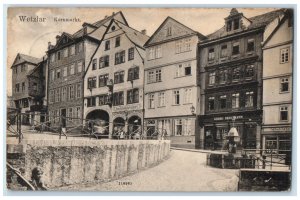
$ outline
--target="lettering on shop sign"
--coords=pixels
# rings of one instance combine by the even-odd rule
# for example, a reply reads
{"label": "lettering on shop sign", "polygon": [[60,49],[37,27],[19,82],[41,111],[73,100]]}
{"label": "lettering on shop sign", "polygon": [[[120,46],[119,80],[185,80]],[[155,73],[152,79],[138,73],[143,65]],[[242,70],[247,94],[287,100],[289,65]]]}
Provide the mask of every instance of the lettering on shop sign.
{"label": "lettering on shop sign", "polygon": [[214,121],[229,120],[243,119],[243,116],[239,115],[241,116],[232,116],[220,117],[216,117],[215,116]]}
{"label": "lettering on shop sign", "polygon": [[291,127],[274,127],[270,129],[273,131],[290,131],[291,129]]}
{"label": "lettering on shop sign", "polygon": [[122,111],[126,111],[135,110],[141,109],[141,106],[139,105],[128,105],[124,106],[114,106],[113,109],[114,112]]}

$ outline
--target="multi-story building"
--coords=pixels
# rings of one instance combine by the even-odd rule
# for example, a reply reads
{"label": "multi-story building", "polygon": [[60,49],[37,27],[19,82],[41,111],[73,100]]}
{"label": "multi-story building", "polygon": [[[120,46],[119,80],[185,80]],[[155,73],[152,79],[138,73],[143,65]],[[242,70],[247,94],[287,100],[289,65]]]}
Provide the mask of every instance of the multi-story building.
{"label": "multi-story building", "polygon": [[40,115],[34,115],[42,112],[46,112],[46,107],[43,102],[43,99],[45,95],[45,73],[47,61],[46,56],[41,59],[22,54],[18,54],[15,59],[13,64],[11,68],[13,72],[12,75],[12,84],[13,88],[12,93],[12,98],[15,104],[15,108],[20,109],[21,113],[28,113],[22,116],[22,124],[31,124],[35,121],[44,120],[44,117],[40,118]]}
{"label": "multi-story building", "polygon": [[287,10],[284,16],[279,20],[275,20],[269,35],[265,39],[263,45],[263,77],[262,75],[263,83],[263,115],[262,138],[262,145],[263,149],[272,149],[280,153],[280,150],[291,150],[292,112],[292,79],[293,57],[293,16],[291,11]]}
{"label": "multi-story building", "polygon": [[205,38],[203,35],[193,30],[168,16],[146,43],[145,76],[144,86],[145,94],[145,126],[147,129],[147,134],[150,135],[156,131],[165,133],[170,137],[172,146],[178,146],[195,148],[195,133],[200,131],[196,115],[200,115],[200,89],[198,85],[199,78],[198,77],[198,69],[197,46],[198,42]]}
{"label": "multi-story building", "polygon": [[[60,36],[56,36],[56,43],[54,46],[49,43],[48,48],[49,65],[48,66],[48,81],[47,85],[48,97],[48,108],[52,126],[59,126],[61,123],[67,127],[74,127],[82,124],[83,110],[83,100],[84,76],[86,68],[92,61],[91,59],[96,50],[99,46],[102,38],[111,19],[115,18],[121,20],[125,20],[122,13],[118,12],[106,17],[103,19],[92,24],[88,23],[83,23],[82,28],[73,34],[71,34],[64,32]],[[62,115],[62,121],[58,120]]]}
{"label": "multi-story building", "polygon": [[228,133],[231,127],[235,127],[240,137],[239,143],[243,148],[250,149],[259,149],[261,140],[262,102],[262,62],[263,56],[261,43],[263,42],[265,30],[273,20],[277,19],[282,14],[282,10],[278,10],[254,17],[248,18],[233,8],[229,16],[225,18],[225,24],[222,28],[207,36],[207,40],[199,44],[201,68],[200,76],[202,89],[201,92],[201,101],[203,102],[200,119],[200,123],[203,128],[201,132],[199,143],[200,148],[212,148],[219,149],[223,148]]}
{"label": "multi-story building", "polygon": [[108,26],[102,39],[99,47],[93,56],[91,64],[88,66],[84,81],[85,85],[84,90],[84,118],[89,119],[96,119],[105,123],[108,127],[108,131],[111,135],[113,130],[121,128],[125,131],[131,133],[142,127],[143,121],[143,104],[144,63],[145,51],[143,46],[149,38],[144,31],[140,32],[128,26],[126,20],[113,19]]}

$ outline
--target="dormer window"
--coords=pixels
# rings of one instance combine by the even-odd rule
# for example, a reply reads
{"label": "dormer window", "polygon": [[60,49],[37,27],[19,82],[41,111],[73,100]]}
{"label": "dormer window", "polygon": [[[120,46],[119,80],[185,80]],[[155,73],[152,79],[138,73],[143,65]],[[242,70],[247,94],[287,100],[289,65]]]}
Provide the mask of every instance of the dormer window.
{"label": "dormer window", "polygon": [[167,36],[171,36],[172,34],[172,27],[168,27],[167,30]]}
{"label": "dormer window", "polygon": [[227,22],[227,32],[231,31],[232,27],[232,21],[231,20]]}
{"label": "dormer window", "polygon": [[235,19],[233,21],[233,29],[235,30],[239,29],[239,26],[240,22],[239,18]]}

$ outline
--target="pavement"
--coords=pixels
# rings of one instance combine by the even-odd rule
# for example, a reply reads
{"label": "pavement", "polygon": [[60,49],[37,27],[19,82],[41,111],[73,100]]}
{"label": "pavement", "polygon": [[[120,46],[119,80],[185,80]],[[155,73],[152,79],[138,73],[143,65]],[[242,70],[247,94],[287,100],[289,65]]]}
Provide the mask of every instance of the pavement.
{"label": "pavement", "polygon": [[219,169],[206,166],[206,153],[195,152],[191,151],[171,150],[171,154],[168,159],[156,166],[139,172],[135,174],[116,180],[110,181],[111,182],[75,185],[58,188],[54,190],[73,191],[120,191],[143,192],[152,191],[157,192],[161,191],[168,192],[212,192],[237,191],[238,176],[237,178],[238,170],[230,169]]}

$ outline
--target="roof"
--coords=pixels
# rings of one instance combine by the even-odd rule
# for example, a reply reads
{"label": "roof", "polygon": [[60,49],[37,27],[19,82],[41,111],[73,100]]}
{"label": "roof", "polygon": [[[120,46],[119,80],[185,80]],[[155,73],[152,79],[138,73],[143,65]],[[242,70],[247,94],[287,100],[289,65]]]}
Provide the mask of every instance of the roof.
{"label": "roof", "polygon": [[138,46],[142,48],[143,48],[144,45],[149,38],[150,37],[124,24],[123,23],[116,20],[114,20],[117,25],[123,30],[131,41]]}
{"label": "roof", "polygon": [[[264,14],[255,16],[247,19],[251,20],[249,21],[251,22],[249,26],[245,29],[240,32],[247,31],[259,28],[263,28],[271,22],[276,18],[280,16],[280,15],[284,13],[284,9],[280,9],[278,10],[272,11]],[[223,27],[212,33],[208,35],[207,36],[208,40],[212,40],[224,37],[230,35],[226,32],[225,28],[225,24]]]}
{"label": "roof", "polygon": [[[16,57],[12,66],[12,67],[21,63],[26,62],[34,64],[38,65],[37,64],[42,61],[42,59],[40,58],[38,58],[27,55],[19,53],[18,53]],[[19,58],[17,61],[18,56]]]}

